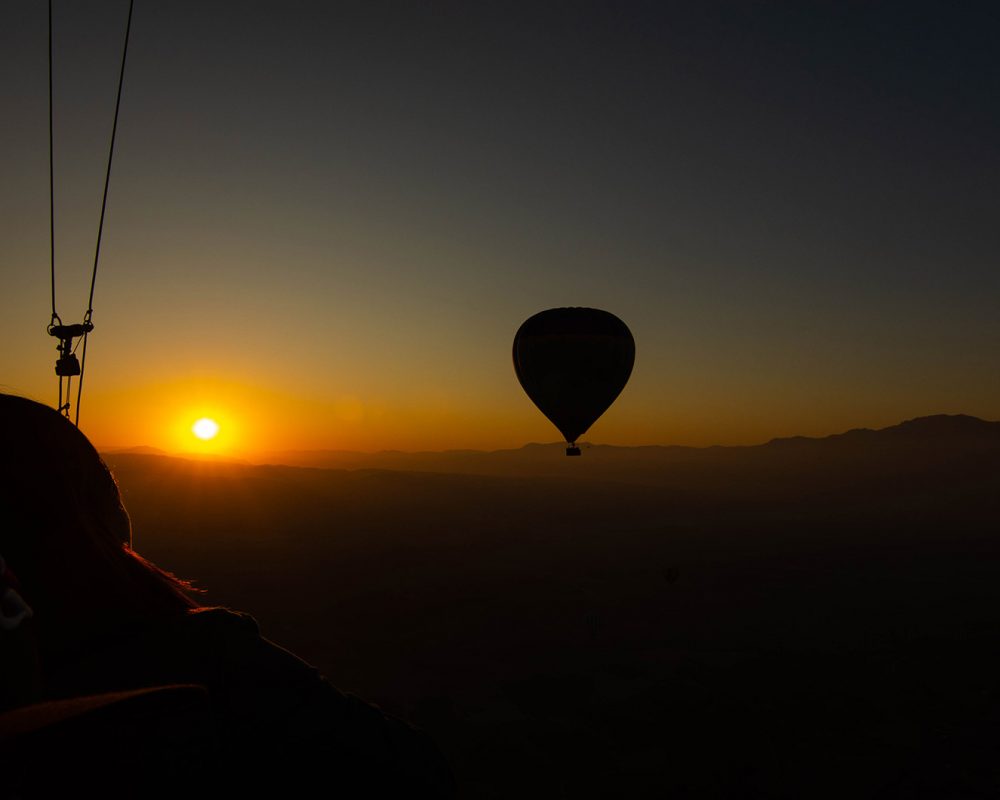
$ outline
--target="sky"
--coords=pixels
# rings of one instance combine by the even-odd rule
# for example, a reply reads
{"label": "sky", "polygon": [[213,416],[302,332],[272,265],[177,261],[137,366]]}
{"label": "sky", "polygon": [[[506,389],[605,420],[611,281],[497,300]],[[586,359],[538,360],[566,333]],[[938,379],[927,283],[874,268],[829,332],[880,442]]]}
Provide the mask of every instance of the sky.
{"label": "sky", "polygon": [[[996,190],[1000,176],[1000,8],[993,4],[818,2],[645,3],[159,2],[136,0],[89,345],[80,427],[101,447],[140,445],[247,455],[286,449],[492,449],[560,438],[522,392],[511,367],[511,341],[522,320],[547,307],[588,306],[609,310],[628,323],[636,341],[636,365],[628,387],[584,439],[610,444],[751,444],[786,435],[822,435],[942,412],[1000,418],[1000,282]],[[37,0],[0,3],[0,216],[0,388],[55,404],[54,343],[44,332],[50,315],[46,4]],[[54,46],[57,311],[65,322],[80,321],[85,310],[128,2],[54,2]],[[198,445],[189,428],[200,415],[218,418],[223,430],[211,445]]]}

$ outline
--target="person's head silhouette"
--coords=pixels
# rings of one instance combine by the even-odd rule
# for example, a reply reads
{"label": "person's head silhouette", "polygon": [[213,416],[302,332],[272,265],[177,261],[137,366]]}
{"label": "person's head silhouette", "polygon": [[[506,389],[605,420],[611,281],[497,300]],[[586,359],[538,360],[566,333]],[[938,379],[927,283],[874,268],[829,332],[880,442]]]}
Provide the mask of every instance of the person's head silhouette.
{"label": "person's head silhouette", "polygon": [[21,397],[0,393],[0,554],[18,581],[20,594],[35,611],[34,622],[42,650],[69,648],[98,632],[147,621],[195,606],[184,593],[184,584],[133,553],[131,546],[131,524],[113,476],[93,445],[73,424],[52,408]]}

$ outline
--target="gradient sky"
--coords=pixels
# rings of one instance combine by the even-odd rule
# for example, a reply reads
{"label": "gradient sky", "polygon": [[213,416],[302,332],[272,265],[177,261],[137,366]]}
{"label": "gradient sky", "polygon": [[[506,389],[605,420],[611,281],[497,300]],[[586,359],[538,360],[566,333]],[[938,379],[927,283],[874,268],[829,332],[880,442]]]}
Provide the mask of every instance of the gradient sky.
{"label": "gradient sky", "polygon": [[[571,305],[603,307],[627,321],[637,341],[637,366],[623,395],[584,439],[613,443],[736,444],[795,434],[819,435],[941,412],[1000,418],[1000,235],[996,199],[1000,176],[1000,8],[990,3],[428,3],[160,2],[137,0],[97,291],[81,426],[98,444],[191,449],[188,426],[204,413],[224,423],[218,449],[242,455],[283,448],[403,449],[494,448],[559,438],[519,389],[510,362],[510,342],[521,321],[543,308]],[[43,332],[49,318],[46,9],[42,0],[8,0],[0,6],[0,268],[2,287],[0,386],[55,403],[54,344]],[[79,321],[85,308],[127,2],[79,3],[55,0],[55,45],[58,310],[65,322]]]}

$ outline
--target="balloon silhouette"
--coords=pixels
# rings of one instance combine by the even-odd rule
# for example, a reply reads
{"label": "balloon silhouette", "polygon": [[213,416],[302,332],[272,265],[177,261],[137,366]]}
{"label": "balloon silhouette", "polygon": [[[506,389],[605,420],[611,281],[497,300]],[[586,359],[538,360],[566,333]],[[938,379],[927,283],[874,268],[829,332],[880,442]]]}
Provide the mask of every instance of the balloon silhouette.
{"label": "balloon silhouette", "polygon": [[513,347],[514,371],[528,396],[545,416],[558,428],[568,443],[567,455],[581,455],[576,442],[614,401],[627,383],[634,364],[635,346],[632,335],[625,323],[609,312],[587,308],[557,308],[538,313],[524,322],[515,336]]}

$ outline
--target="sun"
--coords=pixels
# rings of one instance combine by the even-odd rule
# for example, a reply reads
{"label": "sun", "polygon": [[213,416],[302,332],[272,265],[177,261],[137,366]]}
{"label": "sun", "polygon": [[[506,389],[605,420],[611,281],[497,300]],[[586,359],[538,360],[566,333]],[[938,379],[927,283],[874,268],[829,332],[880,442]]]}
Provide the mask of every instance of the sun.
{"label": "sun", "polygon": [[206,441],[210,440],[216,437],[219,432],[220,428],[219,424],[214,420],[210,418],[200,418],[192,425],[192,431],[195,436],[200,439]]}

